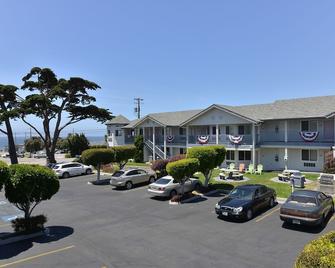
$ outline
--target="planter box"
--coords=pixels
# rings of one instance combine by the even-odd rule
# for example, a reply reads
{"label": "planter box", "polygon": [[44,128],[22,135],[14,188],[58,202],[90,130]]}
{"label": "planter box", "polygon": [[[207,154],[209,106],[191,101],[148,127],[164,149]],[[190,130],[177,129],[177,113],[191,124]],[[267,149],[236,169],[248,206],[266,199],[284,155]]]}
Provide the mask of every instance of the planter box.
{"label": "planter box", "polygon": [[0,246],[9,244],[21,241],[26,240],[37,237],[44,236],[45,234],[45,230],[41,230],[33,233],[11,233],[7,235],[4,235],[4,237],[0,237]]}

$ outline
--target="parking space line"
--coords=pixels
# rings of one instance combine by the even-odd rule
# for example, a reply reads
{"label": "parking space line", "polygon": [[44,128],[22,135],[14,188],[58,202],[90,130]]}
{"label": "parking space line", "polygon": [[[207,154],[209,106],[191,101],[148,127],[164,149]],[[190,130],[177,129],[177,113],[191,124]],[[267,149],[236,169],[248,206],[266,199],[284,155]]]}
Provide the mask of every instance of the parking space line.
{"label": "parking space line", "polygon": [[276,208],[278,209],[275,209],[266,214],[255,221],[256,223],[261,221],[274,213],[279,210],[280,210],[280,208]]}
{"label": "parking space line", "polygon": [[35,259],[45,256],[53,254],[67,250],[68,250],[75,247],[74,245],[72,245],[62,248],[46,252],[29,257],[25,258],[19,260],[4,264],[0,265],[0,268],[8,267],[14,265],[18,264]]}

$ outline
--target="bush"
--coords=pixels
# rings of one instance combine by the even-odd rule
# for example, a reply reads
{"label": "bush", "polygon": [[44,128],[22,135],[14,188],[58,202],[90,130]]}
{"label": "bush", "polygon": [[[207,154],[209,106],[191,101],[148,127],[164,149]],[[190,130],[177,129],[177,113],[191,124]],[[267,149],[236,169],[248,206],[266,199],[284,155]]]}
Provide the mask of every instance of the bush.
{"label": "bush", "polygon": [[34,231],[44,230],[44,225],[47,221],[47,217],[44,215],[36,215],[38,216],[34,216],[27,219],[23,218],[18,218],[14,220],[11,221],[12,225],[13,228],[15,232],[23,232],[27,230]]}
{"label": "bush", "polygon": [[8,179],[9,179],[10,175],[10,173],[8,165],[4,162],[0,161],[0,191],[1,191],[3,186]]}
{"label": "bush", "polygon": [[63,156],[66,158],[71,158],[71,154],[67,153]]}
{"label": "bush", "polygon": [[71,157],[74,157],[81,154],[83,151],[89,148],[89,142],[85,135],[82,132],[81,134],[75,133],[76,134],[72,134],[68,135],[67,139],[68,147],[70,154]]}
{"label": "bush", "polygon": [[116,146],[111,148],[114,154],[113,162],[118,164],[120,169],[124,169],[122,168],[127,164],[128,160],[134,158],[134,156],[136,152],[136,147],[132,145],[126,146]]}
{"label": "bush", "polygon": [[144,148],[144,141],[143,136],[139,135],[140,136],[136,136],[135,139],[134,144],[136,148],[136,151],[134,157],[135,162],[142,163],[144,162],[143,154]]}
{"label": "bush", "polygon": [[151,169],[156,173],[158,178],[160,178],[167,175],[166,167],[169,162],[169,160],[167,159],[159,159],[152,162]]}
{"label": "bush", "polygon": [[35,153],[38,151],[42,150],[44,147],[44,145],[43,140],[39,137],[32,137],[24,141],[24,145],[25,149],[26,152]]}
{"label": "bush", "polygon": [[189,148],[187,154],[187,158],[194,158],[198,159],[200,164],[199,166],[199,170],[198,171],[202,172],[204,174],[205,178],[204,186],[207,187],[211,176],[212,170],[218,166],[224,161],[226,152],[225,147],[220,145],[216,145],[214,146],[202,146]]}
{"label": "bush", "polygon": [[305,246],[303,250],[299,255],[295,263],[295,268],[326,268],[335,267],[335,231],[333,231],[325,235],[324,235],[317,239],[312,241]]}
{"label": "bush", "polygon": [[20,164],[10,165],[10,178],[5,183],[5,195],[9,202],[15,205],[20,210],[24,212],[24,217],[26,221],[26,231],[32,230],[29,219],[33,210],[41,201],[50,199],[53,195],[57,193],[59,189],[59,179],[53,171],[46,167],[35,165]]}
{"label": "bush", "polygon": [[103,148],[107,149],[109,147],[106,145],[91,145],[90,144],[89,149],[103,149]]}
{"label": "bush", "polygon": [[168,163],[173,162],[187,158],[185,157],[187,156],[183,154],[179,154],[179,155],[172,156],[171,158],[167,159],[159,159],[152,162],[151,169],[156,173],[158,178],[160,178],[167,175],[166,167]]}

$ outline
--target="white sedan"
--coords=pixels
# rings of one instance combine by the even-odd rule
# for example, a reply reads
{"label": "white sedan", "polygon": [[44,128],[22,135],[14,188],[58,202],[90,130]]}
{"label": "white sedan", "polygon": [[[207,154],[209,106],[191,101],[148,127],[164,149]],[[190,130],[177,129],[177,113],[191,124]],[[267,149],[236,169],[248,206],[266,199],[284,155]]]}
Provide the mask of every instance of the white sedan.
{"label": "white sedan", "polygon": [[93,170],[93,167],[91,166],[84,165],[80,163],[72,162],[68,162],[70,163],[64,163],[56,164],[51,168],[54,170],[58,177],[65,178],[67,178],[71,176],[74,176],[86,174],[92,174]]}
{"label": "white sedan", "polygon": [[[182,190],[182,188],[180,184],[174,181],[173,177],[169,176],[164,176],[148,186],[148,192],[150,195],[164,197],[172,197],[176,195],[176,194],[180,194]],[[193,178],[189,178],[185,183],[184,188],[184,192],[191,192],[191,191],[199,189],[201,185],[198,179]]]}

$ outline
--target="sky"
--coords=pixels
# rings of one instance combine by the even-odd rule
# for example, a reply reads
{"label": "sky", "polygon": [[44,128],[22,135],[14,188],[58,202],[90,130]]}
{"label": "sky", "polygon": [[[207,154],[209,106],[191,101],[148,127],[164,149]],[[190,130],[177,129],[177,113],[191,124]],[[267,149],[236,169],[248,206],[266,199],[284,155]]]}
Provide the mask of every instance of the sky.
{"label": "sky", "polygon": [[[114,115],[122,114],[134,120],[134,97],[144,98],[142,111],[144,115],[148,113],[204,108],[214,103],[230,105],[239,105],[271,102],[278,99],[282,99],[335,94],[335,37],[334,33],[335,19],[335,1],[293,0],[252,0],[213,0],[209,1],[191,0],[70,0],[32,0],[28,1],[10,0],[0,0],[0,84],[22,85],[22,77],[34,66],[51,68],[59,78],[77,76],[93,81],[102,87],[95,94],[98,106],[110,109]],[[67,131],[103,135],[105,131],[104,125],[88,120],[72,126]],[[17,136],[30,129],[19,120],[12,124]],[[40,120],[32,118],[33,124],[38,124]]]}

